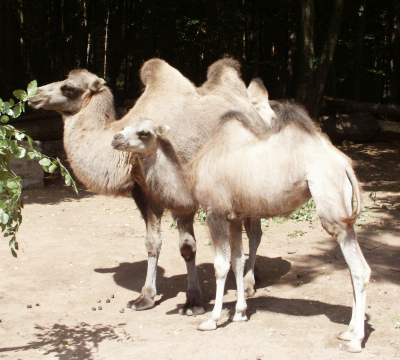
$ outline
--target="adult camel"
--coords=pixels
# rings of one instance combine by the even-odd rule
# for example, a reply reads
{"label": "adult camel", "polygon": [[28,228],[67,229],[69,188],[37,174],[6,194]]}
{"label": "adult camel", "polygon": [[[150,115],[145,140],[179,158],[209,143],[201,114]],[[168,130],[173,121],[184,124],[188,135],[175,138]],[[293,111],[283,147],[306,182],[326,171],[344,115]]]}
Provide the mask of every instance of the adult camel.
{"label": "adult camel", "polygon": [[[158,197],[146,183],[142,169],[135,155],[114,150],[110,145],[113,135],[143,117],[157,120],[161,124],[168,124],[171,129],[169,135],[175,145],[177,152],[184,163],[188,162],[212,135],[219,118],[228,111],[240,111],[253,120],[255,128],[265,129],[275,113],[267,106],[260,117],[250,100],[246,87],[240,76],[240,67],[237,61],[230,59],[219,60],[208,68],[207,81],[198,89],[177,70],[161,59],[151,59],[142,66],[140,76],[145,88],[143,93],[134,106],[121,120],[116,120],[113,97],[104,80],[83,69],[71,71],[67,79],[40,87],[35,98],[30,100],[28,104],[37,109],[55,110],[61,113],[64,121],[64,146],[71,166],[77,178],[87,187],[98,193],[116,196],[133,196],[146,224],[146,235],[145,242],[148,255],[148,265],[145,283],[138,298],[128,302],[128,306],[136,310],[150,309],[155,306],[154,298],[156,294],[156,270],[162,242],[160,229],[162,216],[165,209],[170,209],[177,223],[180,241],[179,245],[181,254],[186,263],[188,276],[187,300],[180,313],[190,315],[204,313],[201,291],[198,282],[195,263],[196,251],[196,243],[193,228],[193,223],[196,207],[190,209],[177,207],[172,203],[162,203]],[[253,270],[255,254],[261,238],[260,220],[247,218],[245,222],[245,227],[250,240],[253,263],[246,276],[247,294],[251,296],[254,292],[254,275]],[[162,182],[156,187],[168,189]]]}

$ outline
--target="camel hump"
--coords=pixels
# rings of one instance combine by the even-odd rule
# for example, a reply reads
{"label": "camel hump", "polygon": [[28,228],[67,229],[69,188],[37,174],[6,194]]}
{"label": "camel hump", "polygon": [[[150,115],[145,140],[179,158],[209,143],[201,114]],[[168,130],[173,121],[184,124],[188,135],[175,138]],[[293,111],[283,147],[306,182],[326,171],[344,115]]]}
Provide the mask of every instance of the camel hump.
{"label": "camel hump", "polygon": [[268,101],[268,92],[263,82],[260,78],[253,78],[251,82],[247,89],[247,92],[249,96],[249,98],[254,98],[265,97]]}
{"label": "camel hump", "polygon": [[205,95],[217,89],[221,90],[221,88],[223,92],[235,93],[243,97],[247,97],[246,88],[244,83],[241,78],[240,66],[239,62],[231,58],[226,58],[217,61],[210,66],[208,70],[207,76],[207,80],[198,91],[201,95]]}
{"label": "camel hump", "polygon": [[274,124],[273,128],[277,131],[281,130],[288,125],[293,125],[301,130],[306,132],[312,135],[319,134],[320,130],[310,117],[305,109],[301,105],[286,102],[285,103],[281,103],[277,112],[277,118]]}
{"label": "camel hump", "polygon": [[163,68],[164,68],[169,65],[163,60],[157,58],[153,58],[145,62],[142,67],[140,71],[140,76],[142,83],[146,86],[156,81],[159,77],[159,75]]}
{"label": "camel hump", "polygon": [[211,82],[218,83],[220,80],[222,76],[227,69],[232,69],[236,72],[236,76],[240,78],[241,76],[240,63],[236,60],[232,58],[224,58],[226,59],[221,59],[213,63],[208,69],[207,76],[207,80]]}

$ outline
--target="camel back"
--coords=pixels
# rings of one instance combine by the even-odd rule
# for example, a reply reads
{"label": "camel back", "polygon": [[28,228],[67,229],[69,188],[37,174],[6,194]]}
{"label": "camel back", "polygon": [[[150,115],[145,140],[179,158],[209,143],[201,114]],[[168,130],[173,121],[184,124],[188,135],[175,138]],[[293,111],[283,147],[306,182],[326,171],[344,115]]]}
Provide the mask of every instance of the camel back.
{"label": "camel back", "polygon": [[231,59],[221,60],[210,67],[207,81],[201,88],[197,88],[178,71],[161,59],[151,59],[144,64],[141,71],[141,78],[146,87],[142,95],[135,105],[123,119],[119,122],[117,131],[136,122],[140,117],[153,119],[156,123],[168,125],[170,129],[169,136],[183,162],[188,162],[194,155],[212,135],[221,116],[229,110],[241,111],[254,122],[264,122],[255,110],[248,98],[245,85],[240,77],[239,66],[237,62]]}

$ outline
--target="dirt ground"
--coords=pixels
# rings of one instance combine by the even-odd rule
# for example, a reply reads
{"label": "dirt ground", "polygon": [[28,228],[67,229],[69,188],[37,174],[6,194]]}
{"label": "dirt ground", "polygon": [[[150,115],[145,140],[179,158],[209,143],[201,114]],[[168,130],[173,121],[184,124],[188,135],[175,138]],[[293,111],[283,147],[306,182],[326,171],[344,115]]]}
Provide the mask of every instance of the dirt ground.
{"label": "dirt ground", "polygon": [[[196,326],[209,317],[214,303],[215,279],[213,268],[213,251],[204,225],[196,224],[195,229],[198,242],[198,272],[207,311],[204,315],[193,317],[179,316],[179,308],[185,303],[186,269],[178,250],[178,232],[172,228],[170,215],[163,219],[163,246],[159,263],[157,280],[158,294],[157,306],[152,310],[137,312],[125,308],[127,301],[137,297],[144,282],[147,260],[144,243],[145,227],[133,200],[125,198],[110,198],[97,195],[81,187],[79,196],[59,183],[49,183],[45,189],[25,191],[24,221],[19,233],[20,250],[17,259],[12,258],[5,238],[0,249],[0,358],[13,359],[228,359],[236,360],[277,359],[400,359],[400,146],[393,144],[351,145],[343,150],[355,160],[355,168],[363,187],[364,212],[357,222],[358,240],[373,271],[367,299],[365,348],[361,354],[350,354],[339,350],[342,342],[336,338],[338,333],[345,330],[351,317],[352,292],[348,269],[338,246],[322,228],[318,220],[303,222],[279,219],[263,221],[264,233],[257,260],[262,278],[255,296],[247,301],[249,322],[235,323],[228,320],[235,307],[235,282],[231,272],[227,282],[223,315],[216,332],[199,332]],[[376,203],[367,196],[372,193],[376,193]],[[244,238],[246,252],[248,240]]]}

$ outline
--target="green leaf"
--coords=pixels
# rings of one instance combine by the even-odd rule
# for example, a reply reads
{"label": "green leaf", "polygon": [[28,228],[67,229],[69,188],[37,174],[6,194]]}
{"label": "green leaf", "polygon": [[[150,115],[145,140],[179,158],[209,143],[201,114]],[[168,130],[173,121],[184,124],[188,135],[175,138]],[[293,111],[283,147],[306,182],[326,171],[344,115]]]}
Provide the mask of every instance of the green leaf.
{"label": "green leaf", "polygon": [[69,186],[71,186],[72,182],[72,179],[70,175],[68,173],[65,177],[65,183]]}
{"label": "green leaf", "polygon": [[57,165],[53,164],[49,167],[49,170],[48,168],[49,173],[54,173],[57,168]]}
{"label": "green leaf", "polygon": [[3,102],[2,104],[1,111],[4,112],[6,112],[9,108],[10,110],[11,104],[9,102]]}
{"label": "green leaf", "polygon": [[26,149],[22,147],[21,146],[15,154],[14,152],[15,157],[18,158],[24,158],[26,154]]}
{"label": "green leaf", "polygon": [[22,140],[27,136],[25,134],[20,132],[16,132],[14,135],[16,139],[21,141]]}
{"label": "green leaf", "polygon": [[13,92],[13,94],[17,99],[22,100],[26,100],[28,97],[27,93],[23,90],[17,90]]}
{"label": "green leaf", "polygon": [[0,220],[3,224],[7,224],[9,220],[9,215],[6,213],[4,212],[0,214]]}
{"label": "green leaf", "polygon": [[15,102],[12,98],[9,100],[10,105],[13,106],[14,106]]}
{"label": "green leaf", "polygon": [[21,108],[21,107],[19,104],[15,106],[13,110],[14,114],[13,116],[14,118],[19,117],[22,111]]}
{"label": "green leaf", "polygon": [[0,209],[4,210],[8,207],[7,206],[4,200],[0,200]]}
{"label": "green leaf", "polygon": [[50,159],[47,158],[43,158],[43,159],[39,161],[39,164],[43,166],[50,166],[52,164]]}
{"label": "green leaf", "polygon": [[36,152],[28,152],[26,155],[26,157],[30,160],[31,160],[35,159],[36,155]]}
{"label": "green leaf", "polygon": [[0,109],[1,109],[3,105],[3,101],[0,97]]}
{"label": "green leaf", "polygon": [[14,190],[19,189],[19,184],[12,179],[10,179],[7,181],[7,185],[6,185],[9,189]]}
{"label": "green leaf", "polygon": [[37,82],[38,81],[34,80],[29,83],[27,88],[28,94],[28,98],[32,98],[36,96],[37,90]]}
{"label": "green leaf", "polygon": [[13,248],[9,248],[11,249],[11,254],[12,252],[13,257],[17,258],[17,254]]}
{"label": "green leaf", "polygon": [[2,115],[0,119],[1,122],[3,123],[7,123],[9,121],[9,117],[6,115]]}

